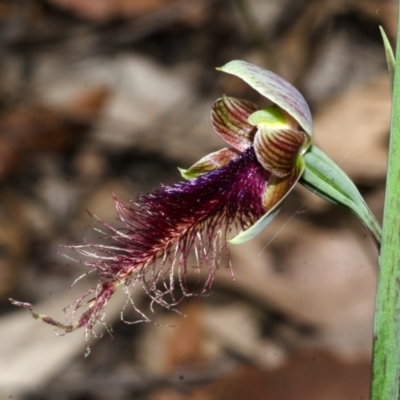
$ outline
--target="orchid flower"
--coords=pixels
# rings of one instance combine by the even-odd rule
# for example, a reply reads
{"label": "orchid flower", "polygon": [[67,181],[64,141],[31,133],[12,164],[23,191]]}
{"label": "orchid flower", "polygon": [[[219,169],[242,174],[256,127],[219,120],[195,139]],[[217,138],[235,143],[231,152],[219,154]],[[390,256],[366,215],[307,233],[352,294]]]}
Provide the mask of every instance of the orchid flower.
{"label": "orchid flower", "polygon": [[[243,61],[233,61],[218,70],[238,76],[272,103],[267,108],[261,108],[251,102],[224,96],[215,102],[211,111],[211,124],[214,130],[229,146],[204,157],[187,170],[179,170],[186,180],[170,186],[162,186],[151,193],[139,196],[133,203],[125,204],[114,198],[118,216],[124,227],[118,230],[104,223],[106,237],[112,241],[111,245],[87,244],[73,247],[88,259],[83,263],[99,275],[99,284],[87,292],[72,305],[72,315],[65,325],[49,317],[33,312],[31,304],[11,300],[14,304],[29,309],[35,318],[68,332],[83,327],[89,335],[98,323],[103,324],[105,306],[117,289],[122,288],[128,295],[127,304],[131,304],[140,315],[142,321],[151,321],[146,315],[137,309],[130,296],[135,285],[140,284],[151,298],[151,311],[155,304],[171,309],[183,299],[195,295],[188,290],[187,279],[189,271],[197,273],[202,269],[208,270],[208,276],[198,294],[203,295],[210,287],[223,258],[230,268],[229,245],[246,242],[258,234],[274,218],[286,197],[299,181],[322,197],[352,209],[367,227],[379,244],[380,228],[353,183],[322,151],[311,145],[312,121],[310,110],[305,100],[296,88],[274,73]],[[81,316],[74,318],[75,310],[86,305]],[[190,255],[193,251],[193,265]]]}

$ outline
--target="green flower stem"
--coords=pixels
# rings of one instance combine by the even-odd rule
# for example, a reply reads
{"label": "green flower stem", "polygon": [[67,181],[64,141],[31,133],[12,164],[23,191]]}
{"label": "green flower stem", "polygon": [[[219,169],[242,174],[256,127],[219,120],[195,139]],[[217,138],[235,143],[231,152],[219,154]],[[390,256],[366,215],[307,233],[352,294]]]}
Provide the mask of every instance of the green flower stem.
{"label": "green flower stem", "polygon": [[[383,230],[381,250],[379,261],[380,269],[378,280],[375,317],[372,376],[371,395],[371,400],[398,400],[399,396],[400,372],[400,63],[400,57],[398,57],[395,66],[391,128],[387,180],[383,224]],[[400,55],[400,24],[397,35],[397,49],[396,54]]]}

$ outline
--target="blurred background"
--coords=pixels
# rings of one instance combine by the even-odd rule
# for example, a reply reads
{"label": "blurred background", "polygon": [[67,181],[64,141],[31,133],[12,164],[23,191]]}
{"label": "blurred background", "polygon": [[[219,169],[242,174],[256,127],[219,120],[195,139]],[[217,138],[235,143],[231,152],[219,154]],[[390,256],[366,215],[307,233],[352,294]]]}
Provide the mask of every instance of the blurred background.
{"label": "blurred background", "polygon": [[[377,249],[361,225],[349,211],[322,201],[299,187],[290,195],[278,217],[264,233],[246,245],[232,247],[235,282],[226,268],[218,272],[211,295],[183,303],[178,314],[160,310],[154,317],[156,324],[126,325],[119,320],[124,295],[109,303],[107,319],[113,325],[113,339],[107,334],[91,343],[91,353],[86,359],[83,331],[61,337],[55,335],[52,327],[34,321],[26,310],[19,310],[9,304],[8,297],[35,303],[36,310],[63,320],[63,309],[94,283],[89,276],[70,289],[71,282],[87,270],[59,254],[75,255],[59,245],[98,241],[98,234],[91,229],[97,222],[86,213],[87,209],[112,226],[118,226],[111,193],[123,201],[180,179],[177,167],[186,167],[225,144],[211,131],[208,119],[211,103],[223,94],[249,99],[262,104],[260,97],[234,77],[218,73],[214,68],[234,59],[242,59],[273,70],[297,86],[309,102],[314,117],[315,143],[340,165],[357,184],[379,221],[382,214],[390,108],[390,93],[383,50],[378,25],[383,25],[392,43],[396,33],[397,1],[391,0],[1,0],[0,9],[0,399],[44,399],[259,400],[351,400],[368,398],[377,258]],[[148,309],[148,300],[139,292],[133,294],[139,308]]]}

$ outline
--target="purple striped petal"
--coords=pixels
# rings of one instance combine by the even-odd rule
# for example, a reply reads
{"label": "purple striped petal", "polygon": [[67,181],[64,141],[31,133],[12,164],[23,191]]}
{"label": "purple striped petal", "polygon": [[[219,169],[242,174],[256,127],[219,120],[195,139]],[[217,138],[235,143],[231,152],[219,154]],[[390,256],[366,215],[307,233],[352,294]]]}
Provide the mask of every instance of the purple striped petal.
{"label": "purple striped petal", "polygon": [[236,149],[240,151],[243,151],[251,145],[256,130],[247,120],[251,114],[258,110],[258,107],[252,102],[231,97],[223,96],[213,104],[210,116],[211,124],[214,130],[223,140]]}
{"label": "purple striped petal", "polygon": [[312,135],[312,119],[309,107],[304,98],[297,89],[284,79],[272,72],[246,62],[245,61],[235,60],[218,69],[219,70],[236,76],[242,79],[258,92],[290,114],[300,125],[310,138]]}
{"label": "purple striped petal", "polygon": [[296,160],[304,144],[307,140],[306,134],[304,132],[287,129],[271,129],[266,126],[261,124],[255,136],[254,143],[255,152],[258,160],[263,167],[279,177],[284,177],[290,174],[296,164]]}
{"label": "purple striped petal", "polygon": [[187,170],[178,168],[181,174],[185,179],[190,179],[195,178],[207,172],[217,169],[226,165],[231,161],[238,157],[241,153],[237,150],[232,148],[225,148],[218,151],[211,153],[206,156],[202,158],[188,169]]}

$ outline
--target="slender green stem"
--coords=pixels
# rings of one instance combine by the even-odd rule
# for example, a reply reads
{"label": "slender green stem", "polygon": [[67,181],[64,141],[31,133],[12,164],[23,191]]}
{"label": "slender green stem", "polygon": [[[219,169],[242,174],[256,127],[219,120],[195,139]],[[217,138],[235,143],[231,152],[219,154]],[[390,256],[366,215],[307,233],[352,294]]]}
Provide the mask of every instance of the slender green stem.
{"label": "slender green stem", "polygon": [[[383,232],[380,259],[380,269],[378,281],[375,317],[374,336],[372,381],[371,390],[371,400],[398,400],[399,396],[400,372],[400,57],[398,56],[395,65],[390,143],[386,192],[384,209]],[[397,36],[397,47],[396,54],[400,55],[400,25]]]}

